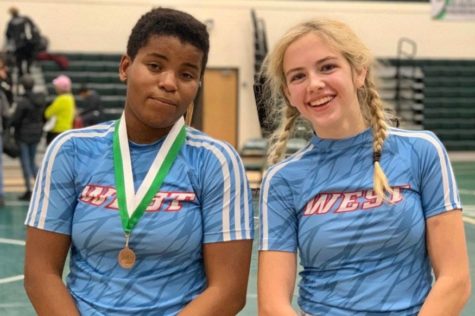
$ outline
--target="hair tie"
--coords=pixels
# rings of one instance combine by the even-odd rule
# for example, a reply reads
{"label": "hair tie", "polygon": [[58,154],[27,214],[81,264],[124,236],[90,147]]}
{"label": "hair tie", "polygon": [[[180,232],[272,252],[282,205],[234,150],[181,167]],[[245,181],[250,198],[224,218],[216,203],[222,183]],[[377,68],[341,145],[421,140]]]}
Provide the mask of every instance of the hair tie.
{"label": "hair tie", "polygon": [[378,162],[380,161],[381,157],[381,152],[377,151],[378,152],[373,152],[373,163]]}

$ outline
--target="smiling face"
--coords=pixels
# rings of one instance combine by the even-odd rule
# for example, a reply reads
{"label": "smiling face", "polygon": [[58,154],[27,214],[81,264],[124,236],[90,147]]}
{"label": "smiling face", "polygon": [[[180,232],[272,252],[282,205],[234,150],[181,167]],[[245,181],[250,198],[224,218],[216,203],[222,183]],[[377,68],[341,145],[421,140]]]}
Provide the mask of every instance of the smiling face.
{"label": "smiling face", "polygon": [[357,134],[367,127],[363,118],[357,96],[357,89],[364,84],[366,72],[365,70],[355,73],[341,53],[332,48],[328,43],[315,33],[308,33],[298,39],[288,46],[284,55],[283,68],[285,79],[284,93],[292,106],[296,107],[303,117],[310,121],[315,131],[319,137],[336,139],[349,137]]}
{"label": "smiling face", "polygon": [[187,108],[193,101],[197,93],[200,83],[200,78],[203,56],[203,52],[191,44],[184,42],[173,36],[160,36],[154,35],[149,38],[146,45],[139,49],[133,61],[129,56],[123,56],[120,63],[120,79],[127,82],[127,93],[125,109],[125,116],[127,124],[128,139],[141,143],[153,142],[167,134],[177,120],[186,112]]}

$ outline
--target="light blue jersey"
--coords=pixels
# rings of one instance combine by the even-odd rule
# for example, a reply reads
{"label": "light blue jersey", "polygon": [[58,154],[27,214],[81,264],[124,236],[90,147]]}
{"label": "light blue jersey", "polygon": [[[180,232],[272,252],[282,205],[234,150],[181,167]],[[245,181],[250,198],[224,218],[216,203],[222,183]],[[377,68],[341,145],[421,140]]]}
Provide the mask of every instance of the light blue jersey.
{"label": "light blue jersey", "polygon": [[[49,146],[37,179],[25,225],[72,236],[70,268],[67,285],[82,315],[175,315],[188,303],[206,288],[206,280],[203,264],[202,244],[254,238],[250,192],[242,162],[233,148],[227,144],[213,139],[194,129],[188,127],[186,141],[159,191],[152,200],[143,216],[132,231],[129,244],[136,254],[137,261],[129,271],[120,267],[117,260],[118,253],[124,247],[125,239],[118,210],[113,165],[112,141],[114,130],[114,121],[88,128],[70,131],[60,135]],[[143,145],[129,143],[130,148],[135,189],[139,187],[164,139],[153,144]]]}
{"label": "light blue jersey", "polygon": [[301,309],[312,315],[338,316],[389,315],[417,315],[431,287],[432,280],[431,269],[425,242],[425,225],[428,218],[461,207],[455,180],[445,148],[433,133],[425,131],[408,131],[391,128],[382,153],[381,165],[394,192],[390,198],[392,204],[384,203],[373,191],[372,133],[370,129],[354,137],[341,140],[324,140],[314,136],[306,148],[269,169],[263,179],[260,203],[260,250],[299,252],[302,268],[298,302]]}

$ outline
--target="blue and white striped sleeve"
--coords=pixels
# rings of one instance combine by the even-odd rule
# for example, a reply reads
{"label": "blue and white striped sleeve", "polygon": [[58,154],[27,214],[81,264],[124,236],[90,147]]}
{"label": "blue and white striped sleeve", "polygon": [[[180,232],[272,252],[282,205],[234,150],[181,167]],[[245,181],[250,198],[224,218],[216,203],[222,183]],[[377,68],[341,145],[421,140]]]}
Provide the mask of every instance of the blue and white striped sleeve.
{"label": "blue and white striped sleeve", "polygon": [[448,211],[462,208],[457,186],[451,164],[446,150],[444,146],[434,133],[430,132],[425,132],[422,137],[426,142],[421,147],[421,168],[420,173],[422,206],[424,210],[426,218]]}
{"label": "blue and white striped sleeve", "polygon": [[42,165],[38,173],[25,223],[25,225],[44,230],[70,235],[74,208],[75,208],[77,197],[74,180],[74,146],[69,133],[64,133],[56,138],[48,147],[44,157]]}
{"label": "blue and white striped sleeve", "polygon": [[294,207],[291,204],[293,200],[292,191],[285,179],[277,172],[286,164],[280,164],[268,170],[263,179],[261,186],[259,223],[260,227],[259,250],[264,250],[296,252],[298,245],[298,238],[297,233],[298,221]]}
{"label": "blue and white striped sleeve", "polygon": [[190,133],[187,144],[204,149],[207,153],[201,157],[204,159],[200,173],[202,178],[201,203],[203,218],[203,243],[209,243],[236,240],[253,239],[253,225],[252,198],[242,161],[235,150],[229,144],[215,140],[203,135]]}

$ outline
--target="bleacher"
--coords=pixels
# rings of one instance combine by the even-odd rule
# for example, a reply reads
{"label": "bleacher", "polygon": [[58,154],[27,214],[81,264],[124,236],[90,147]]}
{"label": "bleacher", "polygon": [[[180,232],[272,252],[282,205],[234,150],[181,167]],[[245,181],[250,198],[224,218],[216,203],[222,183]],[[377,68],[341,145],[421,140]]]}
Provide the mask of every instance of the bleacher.
{"label": "bleacher", "polygon": [[381,60],[375,70],[378,89],[381,97],[384,102],[385,109],[395,114],[399,121],[400,127],[415,130],[419,130],[423,128],[423,122],[422,105],[417,102],[423,97],[423,72],[419,67],[403,66],[399,67],[399,69],[390,63],[385,61]]}
{"label": "bleacher", "polygon": [[81,101],[77,96],[79,88],[83,85],[87,85],[90,88],[97,91],[101,98],[102,105],[104,109],[104,120],[115,119],[119,117],[124,106],[126,90],[126,85],[119,80],[118,70],[121,54],[100,54],[96,53],[92,54],[87,53],[59,53],[67,58],[69,62],[68,68],[63,70],[53,61],[44,61],[38,62],[41,68],[48,93],[50,96],[54,96],[55,92],[52,84],[52,80],[61,74],[65,74],[71,78],[73,85],[73,93],[76,97],[78,109],[82,107]]}
{"label": "bleacher", "polygon": [[[434,131],[444,143],[448,150],[475,150],[475,60],[445,60],[423,59],[408,59],[398,60],[384,60],[382,64],[387,66],[377,70],[377,75],[382,79],[380,91],[383,98],[390,104],[394,104],[401,120],[407,124],[402,127],[413,128],[422,128]],[[114,119],[119,116],[123,108],[125,100],[125,85],[119,80],[118,69],[120,58],[120,54],[109,54],[63,53],[69,60],[69,66],[67,70],[62,70],[52,61],[41,61],[40,64],[49,95],[54,95],[54,89],[51,82],[57,75],[64,73],[72,79],[73,85],[73,93],[76,94],[81,85],[86,84],[100,94],[105,112],[105,119]],[[249,148],[243,148],[243,154],[248,149],[256,150],[250,141]],[[250,168],[257,169],[257,163],[251,163]],[[261,153],[265,149],[265,145],[261,142]],[[399,70],[395,67],[399,63]],[[77,107],[81,107],[80,100]]]}
{"label": "bleacher", "polygon": [[[414,108],[418,108],[422,116],[422,128],[431,130],[438,135],[448,150],[466,151],[467,150],[475,150],[475,60],[462,60],[409,59],[398,61],[403,67],[416,67],[421,69],[423,88],[420,95],[416,96],[414,100]],[[397,61],[391,60],[391,64],[395,65]]]}

